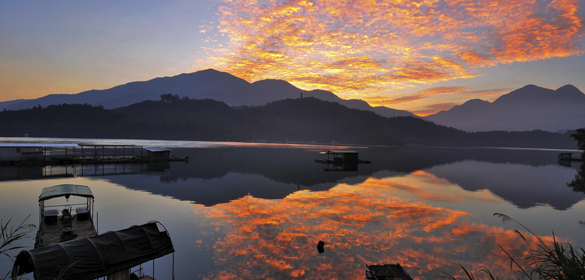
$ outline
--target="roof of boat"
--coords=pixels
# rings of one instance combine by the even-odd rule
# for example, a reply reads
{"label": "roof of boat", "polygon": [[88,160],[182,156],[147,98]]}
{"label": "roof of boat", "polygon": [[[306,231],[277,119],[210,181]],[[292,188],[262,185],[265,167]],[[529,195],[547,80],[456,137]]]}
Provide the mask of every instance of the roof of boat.
{"label": "roof of boat", "polygon": [[45,246],[30,250],[22,250],[18,255],[15,260],[11,276],[16,280],[18,275],[34,272],[34,279],[39,280],[55,279],[56,271],[62,273],[62,279],[90,280],[103,277],[116,272],[132,268],[150,260],[156,259],[171,253],[175,252],[170,236],[166,230],[162,231],[158,228],[158,223],[164,228],[160,223],[154,221],[141,225],[132,227],[114,232],[110,231],[103,234],[91,237],[83,237],[64,242],[49,244]]}
{"label": "roof of boat", "polygon": [[45,200],[57,197],[73,195],[75,196],[88,197],[94,197],[89,187],[82,185],[66,184],[63,184],[44,188],[39,198],[39,202]]}

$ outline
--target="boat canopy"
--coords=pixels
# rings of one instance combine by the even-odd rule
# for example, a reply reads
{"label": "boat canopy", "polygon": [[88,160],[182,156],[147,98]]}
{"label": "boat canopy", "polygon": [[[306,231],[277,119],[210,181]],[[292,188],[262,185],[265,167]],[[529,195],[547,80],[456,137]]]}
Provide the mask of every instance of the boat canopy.
{"label": "boat canopy", "polygon": [[118,271],[129,269],[143,263],[166,255],[174,252],[173,244],[167,231],[160,231],[156,222],[150,222],[143,225],[135,226],[119,231],[111,231],[97,236],[80,238],[65,242],[50,244],[33,250],[23,250],[17,255],[12,272],[12,277],[34,272],[34,279],[39,280],[52,279],[61,272],[65,274],[59,279],[68,280],[77,279],[82,280],[100,278]]}
{"label": "boat canopy", "polygon": [[47,187],[43,189],[41,194],[39,197],[39,202],[42,201],[53,198],[58,197],[64,196],[68,197],[71,195],[91,198],[95,198],[94,197],[89,187],[81,185],[65,184],[53,186],[51,187]]}

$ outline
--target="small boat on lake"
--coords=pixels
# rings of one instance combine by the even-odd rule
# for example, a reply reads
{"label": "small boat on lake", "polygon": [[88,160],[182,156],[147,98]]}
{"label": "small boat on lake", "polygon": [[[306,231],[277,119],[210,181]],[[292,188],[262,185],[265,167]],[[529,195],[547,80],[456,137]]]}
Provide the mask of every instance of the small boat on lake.
{"label": "small boat on lake", "polygon": [[[65,184],[44,188],[39,198],[39,225],[34,247],[37,248],[53,243],[58,243],[82,237],[91,237],[97,235],[93,220],[94,197],[89,187],[81,185]],[[69,199],[71,196],[85,198],[85,202],[75,203],[70,203]]]}
{"label": "small boat on lake", "polygon": [[[48,244],[43,247],[30,250],[22,250],[15,259],[12,271],[12,279],[21,279],[20,276],[32,272],[35,280],[51,280],[55,279],[70,280],[90,280],[105,277],[118,280],[147,280],[154,279],[154,260],[173,253],[172,275],[168,279],[174,279],[174,247],[168,232],[160,222],[152,221],[145,224],[132,226],[123,230],[111,231],[91,237],[81,237],[60,243]],[[152,277],[143,274],[142,264],[153,261]],[[130,269],[140,266],[135,272]]]}
{"label": "small boat on lake", "polygon": [[403,267],[398,263],[394,264],[374,265],[366,265],[366,280],[414,280]]}

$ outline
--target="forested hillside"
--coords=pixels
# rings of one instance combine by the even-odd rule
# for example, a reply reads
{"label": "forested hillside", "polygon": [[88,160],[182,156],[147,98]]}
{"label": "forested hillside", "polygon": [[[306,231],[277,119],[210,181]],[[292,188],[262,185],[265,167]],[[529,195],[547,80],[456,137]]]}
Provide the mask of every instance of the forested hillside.
{"label": "forested hillside", "polygon": [[386,145],[472,146],[538,147],[559,148],[575,148],[574,142],[566,135],[541,131],[521,132],[492,132],[470,133],[436,124],[416,118],[408,117],[384,118],[370,111],[351,109],[337,103],[324,101],[313,98],[289,99],[272,102],[262,106],[240,107],[230,107],[222,102],[208,99],[198,100],[169,95],[165,95],[162,101],[147,101],[116,109],[110,110],[89,105],[52,105],[45,108],[38,106],[31,109],[0,112],[0,136],[22,136],[26,133],[33,137],[119,138],[195,140],[222,141],[250,141],[262,139],[269,142],[286,142],[307,141]]}

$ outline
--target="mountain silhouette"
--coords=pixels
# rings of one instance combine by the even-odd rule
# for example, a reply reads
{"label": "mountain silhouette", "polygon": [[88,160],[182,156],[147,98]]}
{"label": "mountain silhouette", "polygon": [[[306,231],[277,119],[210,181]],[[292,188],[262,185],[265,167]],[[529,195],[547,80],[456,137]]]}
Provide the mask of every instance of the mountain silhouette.
{"label": "mountain silhouette", "polygon": [[301,90],[288,82],[283,80],[267,79],[269,80],[264,80],[255,82],[252,84],[274,93],[278,98],[272,101],[283,99],[300,97],[300,94],[303,93],[303,97],[313,97],[325,101],[336,102],[353,109],[366,110],[374,112],[385,117],[396,117],[401,116],[418,117],[415,115],[407,111],[393,109],[382,106],[372,107],[366,101],[356,99],[344,100],[340,98],[336,95],[329,91],[319,90],[305,91]]}
{"label": "mountain silhouette", "polygon": [[471,132],[484,131],[511,131],[542,130],[555,132],[563,130],[580,128],[585,125],[585,94],[572,85],[566,85],[555,90],[548,89],[532,85],[528,85],[501,96],[492,103],[478,99],[470,100],[447,111],[442,111],[436,114],[424,117],[425,120]]}
{"label": "mountain silhouette", "polygon": [[18,100],[14,100],[8,101],[0,102],[0,110],[4,110],[4,109],[9,107],[10,106],[20,103],[25,102],[30,100],[20,99],[16,99]]}
{"label": "mountain silhouette", "polygon": [[106,109],[85,104],[71,104],[51,105],[46,107],[36,106],[31,109],[0,111],[0,136],[5,137],[21,136],[27,134],[33,137],[142,139],[221,141],[252,141],[260,139],[267,142],[304,142],[315,141],[321,143],[332,142],[400,146],[405,145],[455,147],[459,146],[500,147],[575,148],[575,142],[568,136],[573,132],[569,131],[564,134],[541,131],[519,132],[491,132],[471,133],[435,124],[419,118],[407,117],[386,118],[369,111],[348,108],[336,102],[323,101],[312,97],[274,101],[262,106],[231,107],[223,102],[209,99],[199,100],[169,95],[165,99],[157,101],[150,100],[115,109]]}
{"label": "mountain silhouette", "polygon": [[103,90],[91,90],[75,94],[52,94],[38,99],[11,101],[0,103],[0,109],[6,108],[14,110],[31,108],[39,105],[45,107],[49,105],[68,104],[89,104],[95,106],[103,106],[106,110],[126,106],[147,100],[158,100],[161,94],[171,93],[183,97],[187,97],[195,99],[211,99],[223,102],[230,106],[252,106],[264,105],[270,102],[290,98],[298,98],[302,92],[305,96],[309,96],[326,101],[338,102],[350,108],[372,111],[384,117],[409,116],[416,117],[412,113],[383,107],[372,107],[362,100],[343,100],[331,92],[322,90],[304,91],[285,81],[279,80],[267,80],[251,83],[227,73],[211,69],[174,76],[157,78],[147,81],[133,82]]}
{"label": "mountain silhouette", "polygon": [[[158,100],[161,94],[170,93],[194,99],[211,99],[223,102],[229,106],[261,106],[278,100],[299,98],[301,94],[305,97],[313,97],[321,100],[339,103],[349,108],[370,111],[385,117],[417,117],[410,112],[383,107],[373,107],[361,100],[343,100],[331,92],[323,90],[304,91],[286,81],[269,79],[251,83],[227,73],[211,69],[168,77],[161,77],[146,81],[133,82],[102,90],[91,90],[75,94],[53,94],[33,100],[16,100],[0,102],[0,109],[18,110],[42,106],[65,104],[89,104],[95,106],[102,106],[107,110],[131,105],[147,100]],[[471,132],[486,131],[521,131],[542,130],[554,132],[583,127],[585,116],[585,94],[572,85],[566,85],[556,90],[547,89],[533,85],[528,85],[501,96],[492,103],[478,99],[470,100],[449,110],[424,117],[424,119],[439,124]]]}

